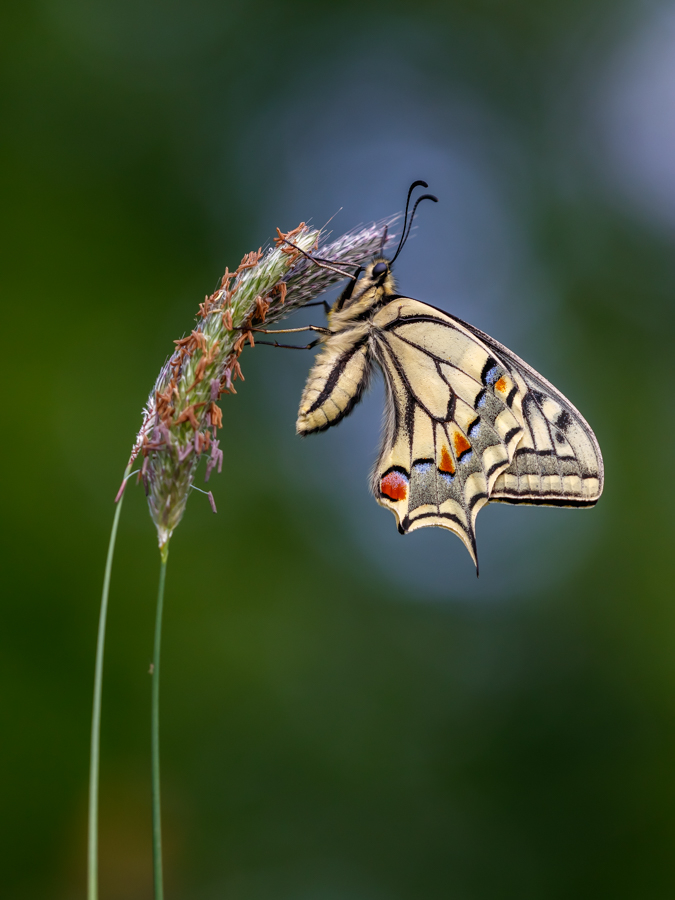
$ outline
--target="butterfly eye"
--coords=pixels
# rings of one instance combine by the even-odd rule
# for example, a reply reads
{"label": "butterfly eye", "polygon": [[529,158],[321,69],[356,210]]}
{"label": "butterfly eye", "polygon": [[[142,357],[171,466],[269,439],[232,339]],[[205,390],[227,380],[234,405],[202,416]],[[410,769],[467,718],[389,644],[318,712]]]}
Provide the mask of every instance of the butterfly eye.
{"label": "butterfly eye", "polygon": [[375,277],[379,277],[387,271],[387,264],[383,262],[380,262],[373,267],[372,274]]}

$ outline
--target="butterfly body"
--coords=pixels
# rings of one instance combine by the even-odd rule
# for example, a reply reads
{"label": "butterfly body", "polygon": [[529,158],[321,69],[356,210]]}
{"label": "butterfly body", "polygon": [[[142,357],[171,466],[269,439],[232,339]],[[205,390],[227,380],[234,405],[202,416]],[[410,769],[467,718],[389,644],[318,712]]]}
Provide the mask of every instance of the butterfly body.
{"label": "butterfly body", "polygon": [[460,537],[476,563],[475,523],[478,512],[488,501],[582,507],[594,506],[603,490],[603,465],[599,447],[590,427],[568,400],[517,356],[483,332],[436,308],[398,294],[388,260],[379,256],[349,285],[328,314],[328,326],[302,396],[296,428],[302,436],[332,427],[349,413],[367,388],[374,366],[380,367],[385,379],[387,409],[382,448],[370,483],[377,502],[394,513],[401,534],[431,525],[447,528]]}
{"label": "butterfly body", "polygon": [[[364,277],[357,292],[352,282],[328,313],[328,333],[320,339],[322,349],[312,369],[302,396],[296,428],[299,434],[304,435],[323,430],[337,423],[348,414],[361,397],[369,382],[374,360],[374,336],[373,315],[395,291],[393,278],[390,274],[386,286],[371,278]],[[374,269],[377,260],[369,267]]]}

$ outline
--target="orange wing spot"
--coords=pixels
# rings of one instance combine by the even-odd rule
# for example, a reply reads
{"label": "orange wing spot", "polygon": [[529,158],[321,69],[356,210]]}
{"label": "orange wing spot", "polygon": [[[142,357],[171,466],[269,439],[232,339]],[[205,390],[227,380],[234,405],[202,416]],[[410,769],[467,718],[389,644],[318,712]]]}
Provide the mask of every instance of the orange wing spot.
{"label": "orange wing spot", "polygon": [[464,453],[471,449],[471,445],[464,435],[459,432],[454,432],[454,445],[457,458],[458,458]]}
{"label": "orange wing spot", "polygon": [[441,462],[439,468],[440,472],[445,472],[451,475],[455,475],[455,468],[454,463],[446,446],[442,446],[441,455]]}
{"label": "orange wing spot", "polygon": [[506,392],[508,386],[506,378],[502,375],[495,384],[495,389],[502,393]]}
{"label": "orange wing spot", "polygon": [[405,500],[407,495],[408,480],[406,476],[398,472],[394,471],[381,478],[380,487],[381,494],[394,501]]}

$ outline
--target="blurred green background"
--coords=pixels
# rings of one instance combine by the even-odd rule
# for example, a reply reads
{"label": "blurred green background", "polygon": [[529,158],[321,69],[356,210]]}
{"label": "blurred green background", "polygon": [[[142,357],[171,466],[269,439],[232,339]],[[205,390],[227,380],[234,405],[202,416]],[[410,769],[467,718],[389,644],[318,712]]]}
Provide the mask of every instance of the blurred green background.
{"label": "blurred green background", "polygon": [[[418,228],[396,268],[403,291],[468,318],[530,361],[576,403],[596,430],[606,461],[606,493],[594,512],[493,507],[478,517],[481,581],[456,537],[424,531],[402,539],[366,490],[381,419],[381,386],[338,430],[302,442],[294,436],[295,411],[311,356],[260,348],[243,354],[245,385],[223,401],[225,468],[211,483],[220,513],[196,493],[172,542],[165,617],[162,713],[167,898],[290,900],[669,898],[675,896],[675,637],[671,374],[675,280],[675,6],[611,0],[420,0],[416,4],[182,0],[28,0],[0,12],[3,379],[2,599],[0,605],[0,891],[6,900],[84,898],[88,739],[98,601],[115,494],[155,373],[226,266],[303,218],[321,224],[338,210],[335,232],[400,210],[408,183],[424,177],[442,202],[421,207]],[[101,823],[101,900],[150,898],[149,676],[158,556],[141,489],[127,491],[113,579],[104,686]]]}

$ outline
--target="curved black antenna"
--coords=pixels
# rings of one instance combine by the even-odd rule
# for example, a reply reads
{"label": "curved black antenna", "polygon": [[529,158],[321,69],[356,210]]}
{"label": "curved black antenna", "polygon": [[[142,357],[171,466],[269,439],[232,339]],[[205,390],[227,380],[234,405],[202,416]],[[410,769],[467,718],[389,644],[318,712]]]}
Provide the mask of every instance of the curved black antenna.
{"label": "curved black antenna", "polygon": [[427,183],[421,180],[419,180],[412,183],[409,189],[405,208],[404,221],[401,238],[395,255],[391,262],[397,257],[405,241],[406,229],[408,212],[410,200],[413,191],[417,186],[428,187]]}
{"label": "curved black antenna", "polygon": [[438,198],[434,195],[428,194],[424,194],[418,198],[413,209],[407,231],[404,230],[399,246],[395,255],[390,262],[390,266],[394,262],[405,244],[410,234],[413,222],[417,208],[423,200],[431,200],[434,202],[438,202]]}

